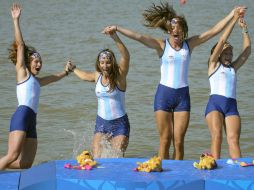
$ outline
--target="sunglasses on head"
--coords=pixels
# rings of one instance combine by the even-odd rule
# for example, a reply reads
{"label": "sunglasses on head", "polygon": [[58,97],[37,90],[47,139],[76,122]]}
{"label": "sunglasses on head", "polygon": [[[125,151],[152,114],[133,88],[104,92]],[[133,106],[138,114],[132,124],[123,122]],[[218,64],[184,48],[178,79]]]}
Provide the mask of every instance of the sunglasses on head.
{"label": "sunglasses on head", "polygon": [[175,18],[174,18],[170,21],[171,25],[176,25],[178,22],[179,21]]}

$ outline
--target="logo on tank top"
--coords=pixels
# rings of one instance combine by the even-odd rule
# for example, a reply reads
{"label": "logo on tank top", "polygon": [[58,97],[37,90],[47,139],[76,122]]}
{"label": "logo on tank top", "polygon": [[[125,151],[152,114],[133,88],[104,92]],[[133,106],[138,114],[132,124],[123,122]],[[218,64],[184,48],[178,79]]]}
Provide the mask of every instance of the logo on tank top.
{"label": "logo on tank top", "polygon": [[168,58],[168,63],[173,63],[174,59],[174,56],[173,55],[169,55]]}

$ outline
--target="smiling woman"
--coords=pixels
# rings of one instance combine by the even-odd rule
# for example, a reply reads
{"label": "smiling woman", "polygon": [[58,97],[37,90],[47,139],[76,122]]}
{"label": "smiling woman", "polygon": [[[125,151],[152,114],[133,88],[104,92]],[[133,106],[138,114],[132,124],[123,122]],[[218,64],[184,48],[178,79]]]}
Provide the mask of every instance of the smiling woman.
{"label": "smiling woman", "polygon": [[9,57],[14,64],[16,69],[17,91],[18,106],[11,119],[8,147],[8,151],[6,155],[0,159],[0,171],[6,168],[19,169],[28,168],[32,166],[36,154],[37,146],[37,141],[36,120],[38,108],[40,92],[40,87],[57,81],[61,79],[68,74],[67,65],[64,71],[60,73],[40,78],[36,77],[39,73],[42,67],[42,62],[40,54],[32,47],[25,45],[20,28],[19,20],[21,15],[21,7],[17,4],[13,4],[11,11],[11,13],[14,25],[15,41],[9,50]]}
{"label": "smiling woman", "polygon": [[[96,71],[98,72],[102,72],[105,77],[102,78],[102,83],[104,86],[108,86],[109,84],[109,92],[113,91],[117,86],[117,81],[119,77],[120,73],[119,71],[119,67],[116,60],[114,53],[109,49],[103,49],[98,55],[96,62]],[[125,91],[124,89],[123,91]]]}
{"label": "smiling woman", "polygon": [[[211,152],[216,159],[220,159],[223,129],[225,126],[226,135],[229,148],[229,153],[232,158],[237,158],[241,157],[240,143],[239,143],[241,127],[241,121],[237,106],[236,95],[236,89],[237,71],[247,60],[251,52],[251,45],[250,38],[248,34],[247,25],[243,17],[244,13],[247,9],[239,7],[234,13],[234,18],[230,21],[218,42],[212,48],[208,63],[208,73],[211,91],[205,113],[207,122],[211,137]],[[242,31],[243,39],[243,44],[242,51],[235,61],[232,61],[233,55],[233,46],[227,41],[234,27],[237,20]]]}
{"label": "smiling woman", "polygon": [[98,53],[95,65],[96,71],[94,72],[82,71],[70,62],[68,65],[69,70],[73,71],[76,76],[83,80],[96,83],[95,91],[98,101],[98,106],[93,142],[93,156],[96,158],[107,157],[109,155],[104,155],[105,149],[103,140],[112,147],[110,148],[117,154],[113,155],[111,154],[109,157],[123,157],[128,145],[129,140],[130,126],[128,117],[125,108],[125,93],[127,86],[126,78],[129,70],[129,65],[130,57],[127,49],[116,33],[112,28],[104,28],[103,33],[110,36],[114,41],[121,55],[121,57],[118,64],[114,54],[110,49],[105,49]]}

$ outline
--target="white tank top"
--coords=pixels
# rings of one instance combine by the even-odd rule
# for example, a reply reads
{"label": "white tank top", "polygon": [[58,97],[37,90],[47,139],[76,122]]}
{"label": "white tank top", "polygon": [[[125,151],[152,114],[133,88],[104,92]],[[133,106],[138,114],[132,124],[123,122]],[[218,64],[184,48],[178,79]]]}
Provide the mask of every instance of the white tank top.
{"label": "white tank top", "polygon": [[103,86],[102,83],[101,78],[102,80],[102,75],[100,75],[97,81],[95,91],[98,101],[98,109],[97,114],[102,118],[106,120],[111,120],[119,118],[125,115],[126,114],[125,109],[125,92],[120,90],[117,86],[112,92],[108,92],[109,88],[109,84],[108,86]]}
{"label": "white tank top", "polygon": [[190,53],[188,45],[186,41],[184,41],[181,49],[180,50],[176,50],[172,48],[167,38],[165,41],[165,46],[163,54],[161,58],[161,77],[160,84],[167,86],[171,88],[175,88],[176,89],[188,86],[188,70],[190,59]]}
{"label": "white tank top", "polygon": [[34,76],[30,74],[30,75],[28,78],[28,79],[21,83],[17,84],[17,93],[18,105],[24,105],[29,107],[37,114],[39,101],[40,91],[40,85],[38,81]]}
{"label": "white tank top", "polygon": [[224,96],[228,98],[232,98],[236,99],[236,83],[237,79],[235,71],[236,70],[232,67],[226,67],[222,65],[224,64],[220,64],[220,65],[216,70],[216,71],[209,76],[209,79],[211,91],[211,95],[215,94]]}

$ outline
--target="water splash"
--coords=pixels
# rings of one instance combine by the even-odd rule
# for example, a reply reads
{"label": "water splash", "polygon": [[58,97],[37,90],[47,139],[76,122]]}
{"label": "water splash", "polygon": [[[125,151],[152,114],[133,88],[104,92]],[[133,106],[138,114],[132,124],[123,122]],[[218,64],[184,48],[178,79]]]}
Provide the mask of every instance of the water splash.
{"label": "water splash", "polygon": [[[112,135],[111,134],[108,134],[104,135],[100,143],[102,149],[101,153],[101,157],[104,158],[119,158],[123,157],[123,151],[112,146],[112,143],[110,142],[112,138]],[[121,147],[117,145],[115,145],[118,147]]]}
{"label": "water splash", "polygon": [[73,137],[74,142],[73,143],[73,150],[72,157],[75,158],[77,158],[75,157],[81,153],[79,152],[81,152],[86,148],[87,150],[91,149],[86,147],[89,146],[90,148],[91,140],[90,141],[88,140],[89,136],[90,135],[86,135],[88,134],[84,132],[85,133],[75,132],[74,130],[64,129],[65,132],[70,133]]}
{"label": "water splash", "polygon": [[[87,129],[86,131],[82,133],[74,131],[75,130],[64,129],[64,131],[71,134],[73,138],[73,145],[72,158],[75,159],[76,159],[77,155],[79,155],[82,151],[87,150],[89,151],[93,149],[91,148],[92,144],[92,141],[93,133],[91,130],[90,133]],[[101,158],[118,158],[123,157],[123,151],[119,149],[117,149],[113,147],[111,142],[112,138],[112,135],[110,134],[105,134],[107,135],[103,135],[103,136],[100,143],[102,149],[101,150]],[[117,145],[115,145],[118,147],[121,147]]]}

